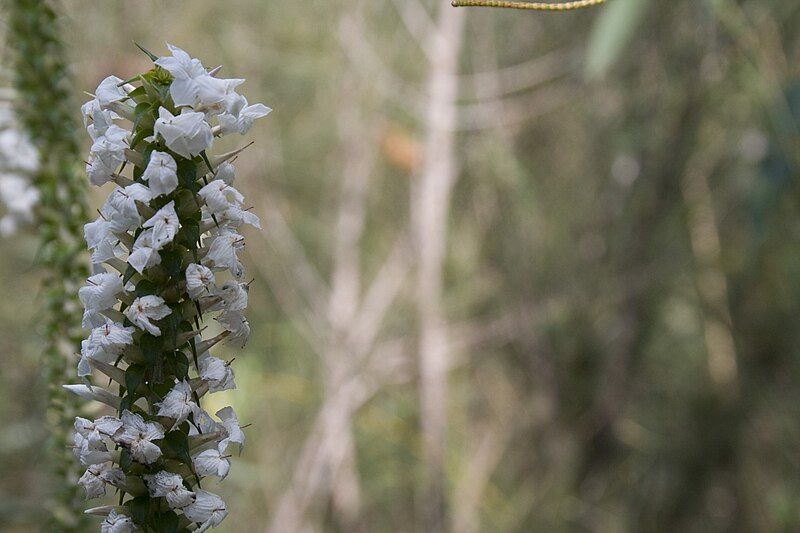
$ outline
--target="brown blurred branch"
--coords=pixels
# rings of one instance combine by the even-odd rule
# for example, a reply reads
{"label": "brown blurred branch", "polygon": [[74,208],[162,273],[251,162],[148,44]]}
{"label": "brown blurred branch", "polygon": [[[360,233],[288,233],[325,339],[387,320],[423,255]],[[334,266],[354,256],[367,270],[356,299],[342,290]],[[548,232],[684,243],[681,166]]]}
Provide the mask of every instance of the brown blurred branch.
{"label": "brown blurred branch", "polygon": [[709,374],[714,384],[725,394],[736,394],[738,387],[738,376],[736,351],[733,335],[726,275],[722,269],[721,246],[712,193],[709,186],[708,178],[724,154],[723,133],[719,131],[710,131],[700,137],[707,139],[708,147],[696,153],[689,162],[681,182],[682,193],[687,210],[687,225],[696,268],[695,283],[698,295],[703,307],[704,337],[707,353]]}
{"label": "brown blurred branch", "polygon": [[436,34],[432,41],[431,58],[427,92],[428,102],[425,117],[425,137],[421,169],[412,186],[411,213],[417,261],[416,294],[419,334],[418,354],[420,379],[419,391],[423,454],[425,471],[420,503],[422,511],[420,526],[423,531],[443,531],[446,527],[445,471],[447,403],[448,329],[443,304],[443,269],[451,193],[457,177],[454,130],[457,122],[456,102],[458,97],[457,73],[464,28],[464,12],[441,7],[439,14]]}

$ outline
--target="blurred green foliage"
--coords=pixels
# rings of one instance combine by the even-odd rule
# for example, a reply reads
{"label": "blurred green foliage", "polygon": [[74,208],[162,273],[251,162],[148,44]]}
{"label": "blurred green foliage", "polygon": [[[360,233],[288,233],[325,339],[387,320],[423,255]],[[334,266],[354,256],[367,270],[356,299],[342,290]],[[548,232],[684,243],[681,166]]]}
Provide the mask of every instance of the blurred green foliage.
{"label": "blurred green foliage", "polygon": [[9,0],[2,5],[8,13],[7,42],[17,98],[15,104],[17,115],[40,155],[39,168],[32,181],[39,192],[39,202],[34,219],[38,245],[35,262],[43,273],[40,302],[36,331],[43,337],[40,363],[48,385],[48,415],[44,425],[49,432],[48,453],[43,465],[52,475],[52,488],[46,502],[44,515],[51,514],[47,528],[53,531],[69,532],[86,530],[88,518],[78,513],[82,494],[74,484],[80,474],[71,454],[69,432],[78,410],[77,402],[60,387],[71,376],[82,337],[81,319],[76,291],[88,274],[83,236],[83,224],[88,216],[86,186],[82,175],[78,172],[79,148],[74,110],[76,101],[57,12],[50,2],[39,0]]}

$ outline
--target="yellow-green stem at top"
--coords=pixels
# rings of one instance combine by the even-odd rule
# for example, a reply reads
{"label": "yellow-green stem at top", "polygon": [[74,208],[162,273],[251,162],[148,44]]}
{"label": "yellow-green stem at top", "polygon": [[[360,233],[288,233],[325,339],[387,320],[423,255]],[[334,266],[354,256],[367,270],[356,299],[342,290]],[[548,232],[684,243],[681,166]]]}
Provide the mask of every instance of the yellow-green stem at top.
{"label": "yellow-green stem at top", "polygon": [[570,11],[595,6],[605,3],[606,0],[579,0],[560,3],[550,2],[536,2],[514,1],[490,0],[453,0],[451,4],[455,7],[487,7],[544,11]]}

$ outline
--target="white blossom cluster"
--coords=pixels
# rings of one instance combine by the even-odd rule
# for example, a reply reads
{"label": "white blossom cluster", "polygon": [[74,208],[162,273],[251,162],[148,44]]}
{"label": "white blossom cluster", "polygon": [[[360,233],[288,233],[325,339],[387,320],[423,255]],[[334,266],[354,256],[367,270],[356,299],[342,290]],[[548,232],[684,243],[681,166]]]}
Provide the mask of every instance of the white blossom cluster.
{"label": "white blossom cluster", "polygon": [[37,172],[40,164],[39,153],[18,123],[10,106],[4,105],[0,107],[0,202],[3,207],[3,213],[0,219],[0,235],[13,235],[21,225],[30,224],[33,220],[35,207],[39,202],[39,192],[32,182],[33,175]]}
{"label": "white blossom cluster", "polygon": [[[104,416],[95,420],[75,419],[74,454],[87,469],[79,481],[89,498],[102,497],[111,486],[134,498],[122,505],[102,507],[87,511],[105,516],[100,531],[122,533],[148,528],[134,512],[135,503],[149,498],[157,503],[148,514],[177,514],[183,527],[200,531],[219,525],[229,511],[220,497],[199,488],[201,478],[211,476],[222,480],[229,474],[231,450],[241,452],[245,438],[233,409],[227,406],[211,417],[199,404],[205,394],[235,388],[232,365],[208,352],[221,340],[242,348],[251,331],[243,313],[248,304],[248,285],[240,281],[245,271],[237,255],[245,245],[239,230],[244,223],[260,228],[258,217],[245,209],[243,195],[233,187],[235,172],[231,161],[239,151],[215,156],[210,153],[215,138],[233,133],[246,134],[254,121],[272,111],[262,104],[251,105],[234,90],[245,80],[220,78],[182,50],[168,44],[171,55],[155,59],[156,69],[129,83],[111,75],[100,83],[93,99],[82,106],[86,128],[93,141],[86,171],[93,185],[115,184],[97,219],[85,226],[85,237],[92,254],[93,274],[78,294],[85,311],[82,325],[91,332],[82,344],[77,374],[85,383],[64,387],[85,398],[102,402],[117,410],[117,416]],[[220,334],[203,341],[199,328],[204,313],[215,313]],[[88,384],[94,370],[102,373],[118,385],[120,392]]]}

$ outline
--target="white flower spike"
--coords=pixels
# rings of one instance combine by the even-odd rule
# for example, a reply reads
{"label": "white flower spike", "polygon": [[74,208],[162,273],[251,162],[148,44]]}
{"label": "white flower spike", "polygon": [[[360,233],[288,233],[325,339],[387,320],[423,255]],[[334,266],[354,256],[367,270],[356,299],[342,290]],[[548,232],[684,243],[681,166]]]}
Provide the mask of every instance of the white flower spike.
{"label": "white flower spike", "polygon": [[[164,513],[174,513],[170,520],[188,530],[202,532],[219,525],[229,512],[221,497],[200,489],[201,478],[225,479],[231,470],[231,446],[241,453],[245,438],[233,408],[224,407],[213,418],[200,404],[205,395],[236,388],[231,364],[207,351],[223,340],[235,347],[242,347],[251,333],[244,312],[248,304],[248,286],[237,281],[245,272],[239,256],[245,245],[239,229],[244,223],[260,228],[258,216],[246,209],[244,195],[232,185],[236,174],[230,158],[242,151],[212,154],[215,138],[234,133],[245,134],[255,121],[271,111],[261,104],[249,105],[246,98],[235,91],[245,80],[219,78],[181,49],[168,44],[170,55],[156,59],[154,69],[137,77],[131,86],[113,75],[105,79],[81,110],[92,145],[86,164],[89,181],[98,186],[115,182],[96,220],[85,225],[84,236],[92,255],[93,274],[78,291],[88,334],[82,344],[77,374],[84,383],[63,386],[83,399],[105,403],[118,415],[76,419],[73,452],[85,470],[79,481],[89,499],[107,495],[111,487],[121,491],[120,505],[92,508],[89,513],[105,516],[99,530],[106,533],[162,530]],[[4,178],[0,170],[0,194],[21,213],[30,211],[36,200],[24,182]],[[203,340],[203,323],[213,317],[225,331]],[[161,511],[144,515],[135,509],[141,498],[150,498],[150,508]],[[94,378],[101,378],[108,388],[92,386]],[[5,138],[0,130],[0,156]]]}

